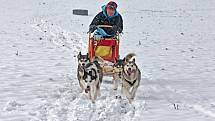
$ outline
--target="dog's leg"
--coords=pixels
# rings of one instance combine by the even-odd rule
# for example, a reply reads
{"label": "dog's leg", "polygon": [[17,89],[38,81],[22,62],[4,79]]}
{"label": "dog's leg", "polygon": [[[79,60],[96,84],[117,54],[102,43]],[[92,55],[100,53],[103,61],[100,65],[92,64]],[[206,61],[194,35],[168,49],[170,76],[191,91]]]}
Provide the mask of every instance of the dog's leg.
{"label": "dog's leg", "polygon": [[82,93],[85,89],[84,88],[84,86],[82,82],[81,84],[82,79],[81,81],[80,79],[79,84],[81,88]]}
{"label": "dog's leg", "polygon": [[93,93],[93,89],[92,88],[90,92],[89,92],[91,95],[91,99],[92,103],[95,103],[95,101]]}
{"label": "dog's leg", "polygon": [[100,88],[101,84],[100,81],[97,87],[97,94],[100,98],[101,94]]}
{"label": "dog's leg", "polygon": [[116,77],[117,79],[116,74],[114,74],[113,77],[113,89],[116,90],[117,90],[118,85],[117,81]]}
{"label": "dog's leg", "polygon": [[132,98],[128,98],[130,105],[132,103],[133,99]]}
{"label": "dog's leg", "polygon": [[136,94],[137,88],[138,87],[133,87],[131,91],[131,101],[133,101]]}
{"label": "dog's leg", "polygon": [[96,91],[96,87],[92,86],[94,87],[91,87],[91,91],[90,89],[92,103],[95,103],[95,100],[97,96],[96,94],[97,92]]}
{"label": "dog's leg", "polygon": [[123,93],[129,101],[131,104],[131,95],[129,91],[129,88],[126,88],[124,85],[122,88]]}
{"label": "dog's leg", "polygon": [[92,97],[91,92],[88,92],[88,96],[91,101]]}
{"label": "dog's leg", "polygon": [[96,87],[97,91],[97,94],[100,98],[101,94],[101,90],[100,92],[101,84],[103,79],[103,75],[102,70],[101,68],[99,72],[101,72],[99,74],[99,78],[98,83]]}
{"label": "dog's leg", "polygon": [[124,89],[123,84],[123,82],[121,85],[121,94],[125,95],[124,94],[123,87]]}
{"label": "dog's leg", "polygon": [[94,95],[95,101],[97,99],[98,93],[98,89],[99,88],[95,87],[94,91]]}

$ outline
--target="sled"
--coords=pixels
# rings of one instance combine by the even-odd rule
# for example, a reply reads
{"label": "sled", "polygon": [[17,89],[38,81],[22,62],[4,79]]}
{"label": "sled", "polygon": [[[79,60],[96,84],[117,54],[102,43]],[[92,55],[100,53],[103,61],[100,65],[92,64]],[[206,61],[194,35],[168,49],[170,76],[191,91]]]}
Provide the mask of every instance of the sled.
{"label": "sled", "polygon": [[[112,66],[119,58],[119,45],[120,41],[119,39],[119,35],[113,36],[115,37],[106,38],[102,38],[98,40],[97,40],[93,37],[92,33],[89,33],[88,51],[91,62],[95,57],[96,56],[101,58],[105,61],[109,63],[104,63],[102,64],[103,70],[104,75],[110,75],[114,73],[113,66]],[[96,27],[105,28],[112,28],[112,26],[106,25],[99,25]]]}

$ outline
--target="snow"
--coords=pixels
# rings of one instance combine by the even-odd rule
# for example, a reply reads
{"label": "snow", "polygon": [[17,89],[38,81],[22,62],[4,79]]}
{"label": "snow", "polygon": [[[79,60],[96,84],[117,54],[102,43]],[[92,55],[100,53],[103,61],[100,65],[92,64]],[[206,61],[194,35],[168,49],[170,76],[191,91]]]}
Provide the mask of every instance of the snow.
{"label": "snow", "polygon": [[[88,120],[95,121],[143,121],[214,121],[215,119],[215,81],[215,31],[214,27],[215,23],[215,1],[211,0],[143,0],[117,0],[119,7],[119,11],[122,15],[124,20],[124,33],[121,38],[120,53],[122,58],[131,51],[137,53],[137,63],[141,70],[142,74],[142,80],[133,104],[129,104],[125,97],[120,98],[120,89],[116,92],[112,90],[111,77],[105,77],[101,89],[101,96],[97,99],[95,104],[92,104],[80,90],[76,76],[77,61],[76,56],[79,51],[87,52],[87,33],[89,24],[94,16],[100,11],[100,7],[109,1],[101,1],[77,0],[15,0],[11,1],[5,0],[1,0],[0,9],[0,107],[0,121],[72,121],[76,120],[84,121]],[[72,10],[77,8],[88,9],[90,14],[87,16],[82,16],[72,15]]]}

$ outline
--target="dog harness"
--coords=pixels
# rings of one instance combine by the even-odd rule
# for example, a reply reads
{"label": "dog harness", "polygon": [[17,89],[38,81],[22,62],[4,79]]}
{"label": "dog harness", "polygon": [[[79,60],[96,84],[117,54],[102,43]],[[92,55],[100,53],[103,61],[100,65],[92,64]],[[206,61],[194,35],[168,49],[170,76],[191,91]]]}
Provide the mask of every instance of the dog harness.
{"label": "dog harness", "polygon": [[[89,73],[85,70],[84,69],[84,74],[83,79],[86,79],[88,75],[91,77],[91,80],[95,80],[97,78],[96,71],[95,69],[91,69],[93,70],[89,71]],[[92,71],[94,71],[95,75],[92,74]]]}
{"label": "dog harness", "polygon": [[[137,79],[132,82],[129,81],[124,78],[124,80],[132,86],[134,85],[137,80]],[[124,73],[125,73],[124,69],[123,72]]]}
{"label": "dog harness", "polygon": [[125,79],[125,81],[131,85],[132,87],[134,85],[137,80],[137,79],[132,82],[129,81]]}

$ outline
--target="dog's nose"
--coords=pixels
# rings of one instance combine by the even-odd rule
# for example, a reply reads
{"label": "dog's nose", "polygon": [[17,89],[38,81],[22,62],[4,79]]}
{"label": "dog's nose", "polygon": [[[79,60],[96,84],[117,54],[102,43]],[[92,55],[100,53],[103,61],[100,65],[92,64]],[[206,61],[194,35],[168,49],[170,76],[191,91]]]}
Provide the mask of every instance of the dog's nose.
{"label": "dog's nose", "polygon": [[131,68],[128,68],[129,71],[131,71]]}
{"label": "dog's nose", "polygon": [[91,88],[89,87],[91,86],[87,86],[87,89]]}
{"label": "dog's nose", "polygon": [[85,66],[84,62],[82,65],[83,66]]}

